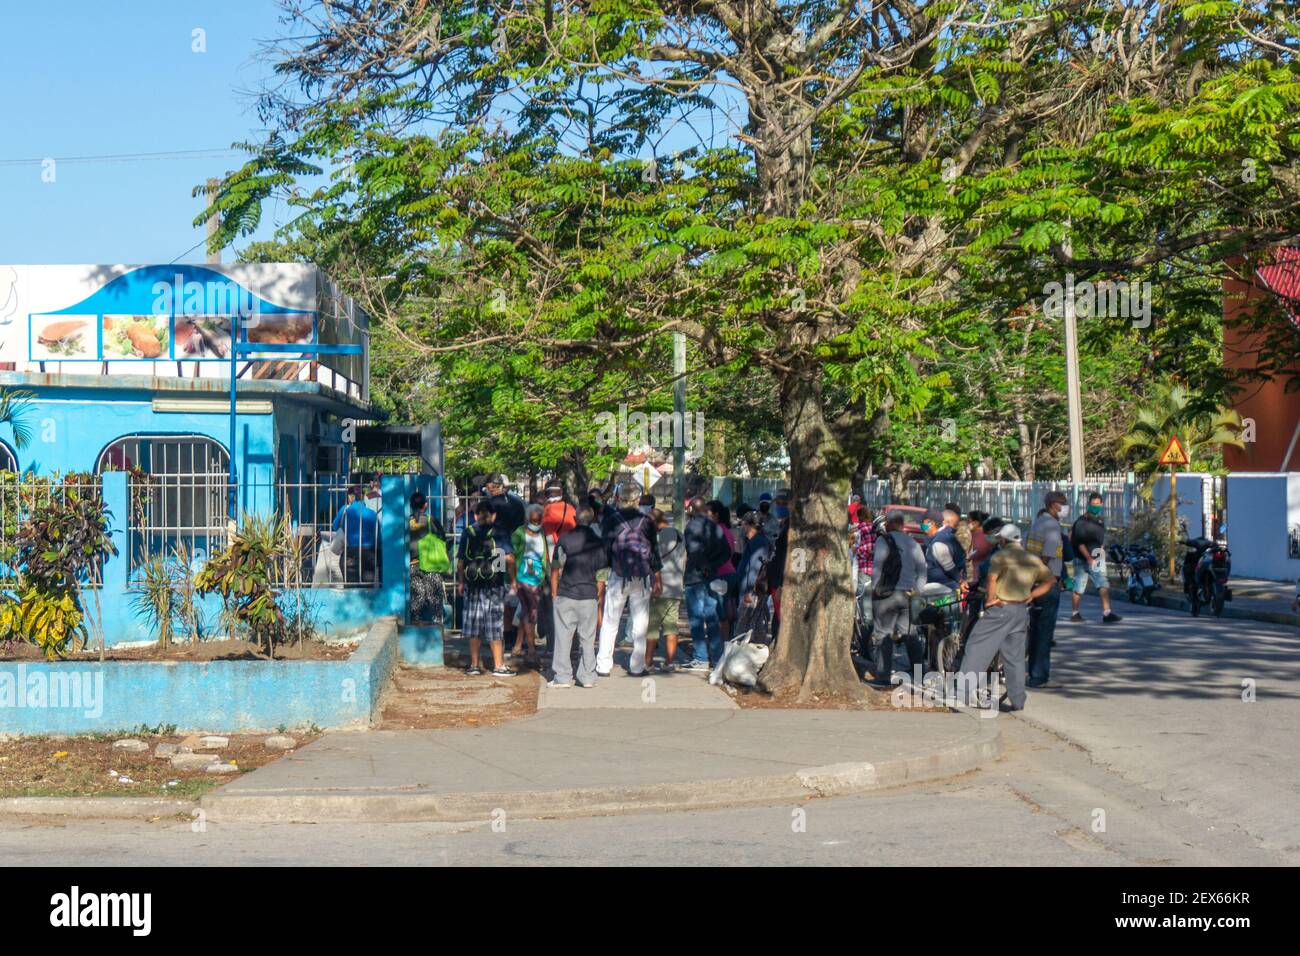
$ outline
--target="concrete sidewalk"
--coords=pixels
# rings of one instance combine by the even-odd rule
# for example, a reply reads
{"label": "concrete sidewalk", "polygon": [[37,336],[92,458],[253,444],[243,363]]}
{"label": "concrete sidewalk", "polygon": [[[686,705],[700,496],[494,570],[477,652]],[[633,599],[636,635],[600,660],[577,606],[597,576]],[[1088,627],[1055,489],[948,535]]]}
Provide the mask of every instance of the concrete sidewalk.
{"label": "concrete sidewalk", "polygon": [[[311,744],[204,797],[200,803],[210,819],[273,822],[327,822],[487,821],[506,815],[530,818],[566,817],[803,801],[811,797],[856,793],[963,773],[996,758],[1001,752],[1000,720],[957,713],[885,711],[686,709],[647,706],[642,708],[546,709],[534,717],[491,728],[432,731],[330,733]],[[585,693],[577,687],[560,693]]]}
{"label": "concrete sidewalk", "polygon": [[559,709],[617,709],[640,710],[686,709],[695,710],[735,710],[739,707],[725,690],[708,683],[708,671],[679,670],[669,673],[654,672],[644,677],[633,677],[626,673],[619,659],[625,655],[620,651],[616,656],[616,669],[609,677],[599,678],[593,687],[550,688],[543,684],[539,691],[538,710]]}

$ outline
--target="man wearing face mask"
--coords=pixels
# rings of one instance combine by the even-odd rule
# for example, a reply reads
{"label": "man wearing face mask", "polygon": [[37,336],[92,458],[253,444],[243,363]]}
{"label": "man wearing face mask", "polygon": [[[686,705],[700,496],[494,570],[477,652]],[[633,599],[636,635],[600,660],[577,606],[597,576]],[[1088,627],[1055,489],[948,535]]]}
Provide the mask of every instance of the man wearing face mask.
{"label": "man wearing face mask", "polygon": [[1028,675],[1025,685],[1032,688],[1046,686],[1050,675],[1050,652],[1057,621],[1061,593],[1059,583],[1063,573],[1064,541],[1060,520],[1068,515],[1067,495],[1060,491],[1051,491],[1045,496],[1044,506],[1039,512],[1031,526],[1026,544],[1026,551],[1040,559],[1056,579],[1058,583],[1030,604],[1028,638]]}
{"label": "man wearing face mask", "polygon": [[1070,545],[1073,561],[1074,585],[1072,596],[1072,622],[1081,623],[1086,621],[1079,612],[1081,600],[1090,579],[1099,592],[1103,610],[1103,624],[1118,623],[1122,618],[1111,610],[1108,583],[1106,575],[1104,546],[1105,530],[1102,519],[1103,501],[1101,493],[1093,492],[1089,495],[1086,513],[1075,522],[1071,530]]}

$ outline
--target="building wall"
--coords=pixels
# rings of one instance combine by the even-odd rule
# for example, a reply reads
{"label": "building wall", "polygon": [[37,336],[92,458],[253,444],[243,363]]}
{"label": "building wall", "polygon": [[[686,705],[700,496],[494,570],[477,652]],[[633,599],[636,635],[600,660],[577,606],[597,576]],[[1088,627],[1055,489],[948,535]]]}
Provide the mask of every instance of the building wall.
{"label": "building wall", "polygon": [[[1254,472],[1283,471],[1300,472],[1300,446],[1293,452],[1290,462],[1284,465],[1284,457],[1300,422],[1300,392],[1287,392],[1285,380],[1247,383],[1232,403],[1243,419],[1253,419],[1256,429],[1255,441],[1241,450],[1230,447],[1223,448],[1225,465],[1231,471]],[[1228,275],[1224,281],[1224,363],[1226,368],[1243,372],[1253,369],[1257,363],[1259,335],[1234,322],[1256,300],[1272,293]]]}
{"label": "building wall", "polygon": [[1289,557],[1288,538],[1293,529],[1300,529],[1300,473],[1284,474],[1231,474],[1227,480],[1227,538],[1232,553],[1233,575],[1281,581],[1300,579],[1300,558]]}

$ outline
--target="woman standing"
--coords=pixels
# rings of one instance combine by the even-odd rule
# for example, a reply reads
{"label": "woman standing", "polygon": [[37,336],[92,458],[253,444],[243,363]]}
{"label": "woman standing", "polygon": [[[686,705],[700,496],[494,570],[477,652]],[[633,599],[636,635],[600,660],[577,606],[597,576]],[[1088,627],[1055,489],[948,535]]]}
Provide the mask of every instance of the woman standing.
{"label": "woman standing", "polygon": [[730,510],[722,501],[714,499],[707,504],[711,519],[721,528],[728,550],[728,559],[718,570],[718,579],[726,583],[726,590],[719,593],[719,617],[723,641],[730,640],[736,614],[739,592],[735,557],[737,553],[734,534],[730,526]]}
{"label": "woman standing", "polygon": [[542,526],[544,510],[539,503],[528,504],[525,512],[526,522],[514,531],[512,540],[515,591],[518,597],[518,615],[519,633],[513,654],[519,655],[526,640],[527,645],[526,664],[541,667],[536,645],[538,615],[542,587],[550,568],[550,548]]}
{"label": "woman standing", "polygon": [[[446,546],[445,535],[441,523],[428,512],[428,498],[419,490],[409,498],[410,516],[408,523],[408,553],[410,560],[410,570],[408,602],[408,623],[419,623],[426,609],[431,615],[433,623],[442,623],[445,603],[445,584],[441,573],[450,569],[450,559]],[[421,544],[430,534],[441,542],[441,549],[431,542]]]}

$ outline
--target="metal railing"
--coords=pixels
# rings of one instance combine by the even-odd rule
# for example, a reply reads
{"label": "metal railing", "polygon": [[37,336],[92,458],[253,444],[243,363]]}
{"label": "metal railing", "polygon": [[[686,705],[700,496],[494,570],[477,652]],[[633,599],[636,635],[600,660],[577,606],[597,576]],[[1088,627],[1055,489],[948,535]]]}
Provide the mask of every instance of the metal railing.
{"label": "metal railing", "polygon": [[[1098,474],[1087,476],[1084,482],[1076,484],[1066,480],[1022,481],[920,480],[906,482],[904,501],[895,500],[888,480],[879,479],[864,481],[861,491],[864,505],[875,513],[891,504],[906,504],[937,509],[950,501],[960,505],[964,513],[979,509],[1027,528],[1043,506],[1048,491],[1063,491],[1069,498],[1071,520],[1084,512],[1089,494],[1096,492],[1102,494],[1104,519],[1109,528],[1126,533],[1135,514],[1149,508],[1142,497],[1139,483],[1126,474]],[[1202,522],[1208,526],[1211,510],[1219,480],[1209,476],[1194,475],[1179,479],[1180,499],[1190,488],[1187,478],[1196,482],[1203,505]]]}
{"label": "metal railing", "polygon": [[[378,587],[381,579],[380,520],[381,502],[376,489],[364,488],[360,500],[351,500],[347,483],[340,477],[310,482],[245,483],[235,488],[246,517],[242,521],[284,522],[273,583],[281,588]],[[130,484],[131,517],[129,535],[132,580],[138,580],[145,565],[158,559],[184,564],[195,570],[229,545],[228,497],[231,487],[226,474],[204,471],[187,474],[132,476]]]}

